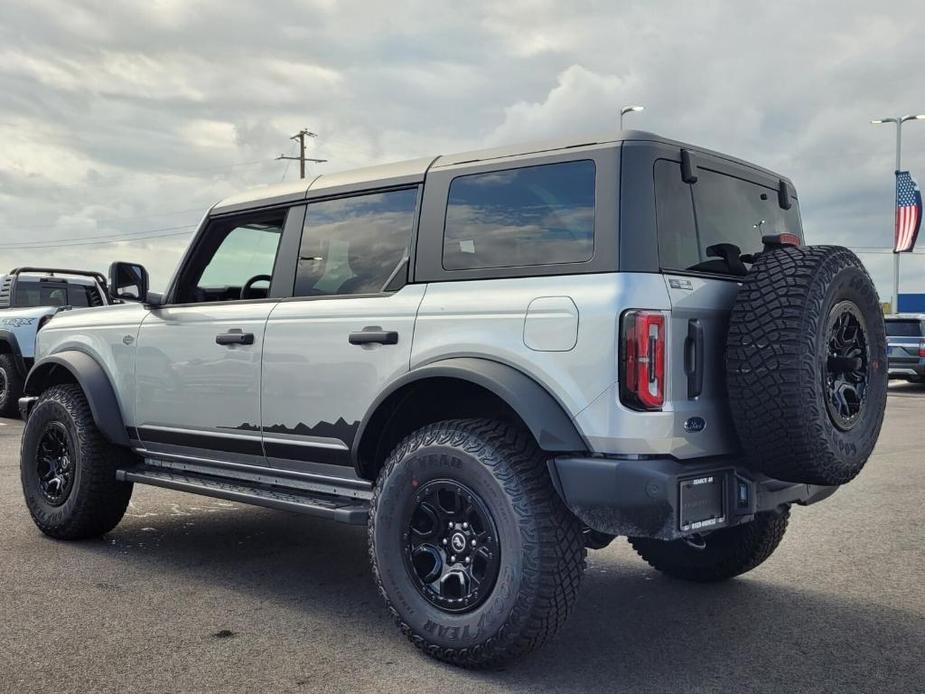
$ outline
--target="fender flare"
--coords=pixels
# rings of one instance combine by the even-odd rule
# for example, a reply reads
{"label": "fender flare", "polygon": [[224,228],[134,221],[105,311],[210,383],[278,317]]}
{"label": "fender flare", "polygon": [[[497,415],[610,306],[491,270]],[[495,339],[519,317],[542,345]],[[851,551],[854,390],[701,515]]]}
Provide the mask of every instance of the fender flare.
{"label": "fender flare", "polygon": [[491,392],[507,404],[523,421],[543,451],[572,452],[589,450],[588,445],[563,406],[545,388],[523,372],[511,366],[485,358],[459,357],[441,360],[413,369],[390,383],[379,395],[368,409],[359,426],[352,446],[351,457],[358,472],[362,469],[361,452],[365,436],[381,407],[391,397],[410,384],[432,378],[450,378],[469,382]]}
{"label": "fender flare", "polygon": [[28,370],[26,367],[25,362],[22,356],[22,352],[17,337],[13,332],[6,330],[0,330],[0,343],[6,343],[9,347],[11,353],[17,368],[21,376],[25,376]]}
{"label": "fender flare", "polygon": [[92,416],[97,427],[107,440],[116,445],[129,446],[129,441],[123,418],[116,395],[108,376],[100,364],[92,357],[80,351],[63,351],[46,357],[36,362],[30,371],[25,384],[24,393],[28,396],[39,396],[50,384],[60,382],[52,377],[56,370],[63,369],[71,374],[83,390],[89,404]]}

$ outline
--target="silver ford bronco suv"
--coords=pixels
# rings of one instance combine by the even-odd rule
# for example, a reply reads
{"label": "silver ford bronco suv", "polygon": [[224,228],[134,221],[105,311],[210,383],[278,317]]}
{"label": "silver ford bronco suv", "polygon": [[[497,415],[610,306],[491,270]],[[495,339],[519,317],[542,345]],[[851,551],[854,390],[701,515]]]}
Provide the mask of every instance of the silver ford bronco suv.
{"label": "silver ford bronco suv", "polygon": [[33,363],[35,338],[37,333],[51,317],[60,311],[75,308],[102,306],[110,303],[105,276],[98,272],[57,268],[31,267],[19,267],[0,277],[0,417],[18,416],[18,400],[23,394],[23,387],[26,376]]}
{"label": "silver ford bronco suv", "polygon": [[623,535],[654,569],[681,579],[716,582],[749,571],[768,558],[783,538],[791,506],[820,502],[859,473],[877,440],[885,408],[887,377],[885,332],[877,293],[859,259],[844,247],[803,245],[797,194],[790,180],[746,162],[647,133],[627,131],[617,136],[526,145],[429,158],[323,176],[232,197],[211,207],[164,295],[150,292],[143,266],[114,263],[109,290],[126,304],[56,315],[38,335],[36,361],[25,386],[21,474],[27,506],[41,531],[58,539],[81,539],[109,533],[121,520],[135,484],[146,484],[368,526],[371,567],[381,595],[402,631],[425,653],[456,664],[485,668],[538,647],[560,628],[575,603],[587,552]]}

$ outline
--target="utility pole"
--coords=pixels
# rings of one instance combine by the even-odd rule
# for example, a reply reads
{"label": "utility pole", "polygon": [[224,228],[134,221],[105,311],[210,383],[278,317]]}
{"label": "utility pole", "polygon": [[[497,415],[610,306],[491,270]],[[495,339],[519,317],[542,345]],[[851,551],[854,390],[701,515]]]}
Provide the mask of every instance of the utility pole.
{"label": "utility pole", "polygon": [[[881,124],[892,123],[896,125],[896,155],[895,166],[896,184],[898,187],[898,178],[901,168],[902,125],[908,121],[925,119],[925,114],[913,114],[909,115],[872,120],[871,124]],[[891,310],[894,314],[899,313],[899,292],[900,254],[894,251],[893,256],[893,289],[891,305]],[[894,194],[894,237],[893,246],[895,250],[895,237],[896,231],[895,218],[898,214],[897,203],[897,196]]]}
{"label": "utility pole", "polygon": [[306,157],[306,137],[316,138],[317,134],[306,129],[303,129],[289,139],[294,140],[298,140],[299,144],[299,156],[296,157],[288,156],[282,154],[275,159],[280,160],[296,160],[300,162],[300,179],[305,179],[306,175],[306,162],[322,163],[328,161],[324,159],[310,158]]}

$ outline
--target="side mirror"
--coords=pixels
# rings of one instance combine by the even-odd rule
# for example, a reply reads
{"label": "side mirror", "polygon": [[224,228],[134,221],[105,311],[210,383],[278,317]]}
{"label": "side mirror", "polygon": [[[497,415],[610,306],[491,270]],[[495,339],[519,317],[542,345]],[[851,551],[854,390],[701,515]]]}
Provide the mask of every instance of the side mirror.
{"label": "side mirror", "polygon": [[126,300],[143,302],[147,299],[149,278],[147,270],[141,264],[122,262],[115,262],[110,265],[109,272],[109,289],[110,297],[114,300]]}

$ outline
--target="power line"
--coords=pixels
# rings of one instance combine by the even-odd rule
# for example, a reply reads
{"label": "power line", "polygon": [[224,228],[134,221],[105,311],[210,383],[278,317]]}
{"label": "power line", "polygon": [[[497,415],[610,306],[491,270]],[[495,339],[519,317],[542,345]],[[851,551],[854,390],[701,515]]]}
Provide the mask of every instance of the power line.
{"label": "power line", "polygon": [[188,224],[174,226],[144,229],[130,232],[125,231],[91,236],[84,236],[72,239],[34,239],[29,241],[5,243],[0,243],[0,248],[12,248],[20,246],[32,246],[36,244],[48,244],[69,243],[78,241],[116,239],[124,237],[132,237],[141,234],[172,231],[188,228],[196,224]]}
{"label": "power line", "polygon": [[179,231],[143,234],[139,232],[109,237],[99,240],[82,240],[36,243],[27,243],[16,245],[0,245],[0,251],[11,251],[56,248],[67,248],[81,246],[103,245],[111,243],[140,241],[141,240],[157,239],[187,235],[199,225],[193,224],[182,227],[173,227],[177,229],[185,227],[186,231]]}
{"label": "power line", "polygon": [[189,174],[216,171],[222,171],[239,167],[261,164],[266,164],[275,160],[269,159],[263,159],[245,162],[240,162],[218,166],[193,169],[170,170],[158,172],[150,172],[154,175],[171,175],[184,176]]}

